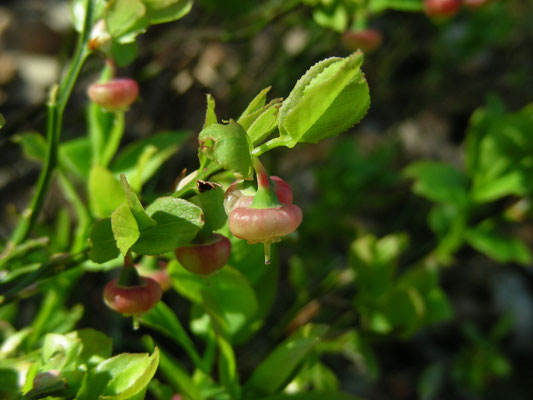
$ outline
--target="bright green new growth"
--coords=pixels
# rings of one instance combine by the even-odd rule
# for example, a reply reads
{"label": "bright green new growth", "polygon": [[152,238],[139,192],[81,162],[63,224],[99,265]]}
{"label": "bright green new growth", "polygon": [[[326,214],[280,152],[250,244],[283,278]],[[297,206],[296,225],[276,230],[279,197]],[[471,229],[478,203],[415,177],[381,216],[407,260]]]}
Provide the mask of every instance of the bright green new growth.
{"label": "bright green new growth", "polygon": [[321,61],[310,68],[307,72],[297,83],[288,97],[280,108],[278,117],[280,133],[280,138],[285,146],[292,147],[299,142],[316,143],[326,138],[338,135],[357,123],[365,115],[370,103],[368,86],[360,68],[364,58],[360,51],[346,58],[332,58]]}
{"label": "bright green new growth", "polygon": [[199,135],[200,151],[210,159],[214,161],[221,167],[243,177],[247,177],[251,174],[252,166],[252,160],[250,155],[251,147],[247,134],[239,124],[231,120],[228,125],[216,124],[211,124],[201,131]]}

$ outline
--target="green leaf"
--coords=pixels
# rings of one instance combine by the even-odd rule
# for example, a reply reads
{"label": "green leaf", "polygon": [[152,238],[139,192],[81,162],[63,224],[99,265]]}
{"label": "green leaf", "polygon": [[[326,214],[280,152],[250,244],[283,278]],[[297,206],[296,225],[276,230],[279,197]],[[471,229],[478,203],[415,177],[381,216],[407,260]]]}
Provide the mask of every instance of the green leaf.
{"label": "green leaf", "polygon": [[246,385],[247,389],[252,390],[258,394],[267,395],[272,394],[282,389],[284,384],[287,384],[291,377],[310,351],[320,340],[324,336],[328,329],[325,325],[306,325],[281,344],[253,371],[252,375]]}
{"label": "green leaf", "polygon": [[9,335],[2,343],[0,350],[0,361],[8,357],[18,349],[18,348],[31,332],[31,328],[28,327]]}
{"label": "green leaf", "polygon": [[279,107],[281,106],[281,102],[277,102],[267,109],[260,114],[250,126],[247,130],[247,133],[250,138],[251,142],[255,145],[260,143],[266,139],[278,126],[278,121]]}
{"label": "green leaf", "polygon": [[[205,399],[197,385],[192,379],[184,368],[176,359],[172,358],[169,354],[162,350],[160,353],[160,369],[162,373],[167,379],[169,383],[173,386],[175,390],[181,393],[188,398],[196,400],[201,400]],[[153,348],[153,340],[148,336],[143,336],[143,342],[149,349]]]}
{"label": "green leaf", "polygon": [[6,122],[5,118],[0,112],[0,128],[1,130],[4,126]]}
{"label": "green leaf", "polygon": [[121,253],[125,256],[130,249],[136,242],[140,235],[140,231],[135,218],[130,208],[127,203],[124,203],[112,213],[111,220],[113,234],[115,238],[117,247],[120,249]]}
{"label": "green leaf", "polygon": [[370,0],[368,7],[369,12],[374,13],[379,13],[389,9],[400,11],[411,12],[418,12],[423,11],[423,0]]}
{"label": "green leaf", "polygon": [[170,197],[160,197],[149,206],[145,210],[151,218],[157,222],[157,225],[141,230],[141,235],[138,240],[132,248],[132,250],[140,254],[151,255],[157,255],[165,252],[172,251],[177,247],[189,243],[203,226],[203,214],[201,209],[195,205],[182,199],[178,199]]}
{"label": "green leaf", "polygon": [[148,354],[134,354],[124,353],[108,359],[101,363],[87,374],[80,390],[75,400],[92,400],[96,399],[107,400],[123,400],[128,399],[140,392],[146,387],[156,372],[159,361],[159,351],[156,347],[150,358]]}
{"label": "green leaf", "polygon": [[194,344],[182,326],[175,313],[164,303],[161,300],[156,306],[142,316],[141,322],[145,325],[150,327],[164,334],[171,339],[176,341],[187,353],[195,363],[198,368],[202,361],[196,351]]}
{"label": "green leaf", "polygon": [[277,98],[270,101],[269,103],[258,109],[245,115],[240,117],[238,123],[242,126],[244,130],[248,131],[254,122],[263,114],[267,111],[274,108],[279,109],[282,103],[282,98]]}
{"label": "green leaf", "polygon": [[117,42],[116,40],[111,40],[111,52],[113,59],[118,67],[123,67],[128,65],[136,59],[138,54],[138,47],[136,42],[122,43]]}
{"label": "green leaf", "polygon": [[215,101],[211,94],[207,94],[206,97],[207,102],[207,106],[205,120],[202,130],[209,126],[214,124],[218,124],[218,120],[215,111]]}
{"label": "green leaf", "polygon": [[221,382],[225,386],[230,398],[235,399],[241,398],[241,389],[239,383],[239,378],[236,363],[234,352],[229,342],[219,335],[217,338],[217,342],[220,350],[219,357],[219,374]]}
{"label": "green leaf", "polygon": [[228,125],[217,124],[213,124],[202,130],[199,135],[200,149],[207,157],[213,160],[224,169],[246,177],[250,175],[252,171],[252,164],[250,152],[251,146],[247,135],[243,128],[236,122],[230,121]]}
{"label": "green leaf", "polygon": [[85,364],[89,368],[91,368],[102,362],[107,358],[111,356],[112,348],[112,340],[104,334],[93,329],[87,328],[89,329],[83,329],[71,332],[65,335],[69,340],[79,340],[82,344],[82,349],[78,360],[79,364]]}
{"label": "green leaf", "polygon": [[116,243],[112,228],[111,218],[106,218],[96,222],[92,228],[89,237],[89,242],[91,246],[91,249],[89,253],[89,258],[96,263],[103,263],[113,259],[119,255],[119,250]]}
{"label": "green leaf", "polygon": [[266,102],[266,97],[271,88],[270,86],[260,91],[260,93],[252,100],[244,111],[239,118],[237,122],[238,122],[240,125],[242,121],[247,115],[251,114],[265,106]]}
{"label": "green leaf", "polygon": [[158,150],[146,162],[142,172],[140,181],[141,185],[148,181],[163,164],[166,161],[179,150],[180,146],[186,141],[189,136],[189,131],[170,131],[159,133],[142,140],[133,143],[120,152],[111,166],[111,170],[115,173],[124,173],[129,181],[136,173],[137,166],[146,146],[153,146]]}
{"label": "green leaf", "polygon": [[321,342],[316,346],[316,350],[322,353],[337,353],[341,354],[353,363],[357,368],[362,369],[365,374],[369,376],[372,380],[376,380],[379,376],[379,368],[376,356],[371,346],[364,336],[360,334],[355,330],[350,330],[334,339]]}
{"label": "green leaf", "polygon": [[328,4],[321,4],[313,9],[313,18],[315,22],[319,25],[324,27],[329,28],[338,32],[343,32],[347,27],[349,20],[348,12],[346,8],[342,2],[331,2]]}
{"label": "green leaf", "polygon": [[53,333],[49,333],[44,338],[42,349],[42,362],[43,360],[45,370],[56,369],[61,371],[66,370],[74,370],[78,365],[79,357],[82,351],[83,346],[81,340],[74,340],[63,335]]}
{"label": "green leaf", "polygon": [[192,0],[142,0],[147,9],[147,13],[150,24],[158,24],[177,20],[188,14],[192,6]]}
{"label": "green leaf", "polygon": [[529,105],[514,113],[505,113],[500,104],[492,104],[486,109],[477,110],[472,116],[467,134],[466,148],[467,154],[467,170],[473,181],[472,196],[475,201],[482,202],[492,201],[507,195],[516,195],[523,196],[533,193],[533,184],[529,178],[533,172],[532,162],[533,142],[533,105]]}
{"label": "green leaf", "polygon": [[335,136],[345,131],[361,120],[368,108],[370,102],[368,86],[360,68],[363,61],[362,52],[357,52],[346,58],[333,57],[319,62],[312,67],[300,78],[280,109],[278,115],[280,134],[280,142],[284,145],[292,148],[299,142],[316,143],[329,137]]}
{"label": "green leaf", "polygon": [[91,170],[88,183],[89,197],[89,204],[94,215],[100,218],[105,218],[111,216],[112,212],[127,200],[121,185],[109,170],[104,167],[98,165],[94,165]]}
{"label": "green leaf", "polygon": [[[72,0],[71,11],[75,30],[80,33],[83,29],[86,11],[86,0]],[[106,0],[92,0],[94,4],[93,17],[93,23],[102,17],[105,10],[106,4]]]}
{"label": "green leaf", "polygon": [[13,136],[12,141],[21,145],[24,154],[27,158],[32,160],[41,162],[45,159],[47,148],[46,140],[43,136],[36,132],[23,132],[25,133],[20,133]]}
{"label": "green leaf", "polygon": [[423,161],[413,163],[404,169],[404,174],[408,177],[415,179],[413,187],[413,191],[417,194],[435,202],[444,203],[451,203],[462,207],[467,206],[469,202],[468,187],[468,182],[465,176],[459,171],[449,164],[438,162]]}
{"label": "green leaf", "polygon": [[157,224],[153,219],[149,217],[147,213],[144,209],[139,200],[136,194],[132,191],[124,174],[121,174],[121,184],[123,188],[126,195],[128,204],[131,211],[132,215],[135,219],[139,230],[144,230]]}
{"label": "green leaf", "polygon": [[61,166],[67,171],[75,173],[81,180],[87,180],[89,176],[91,168],[92,152],[91,143],[89,139],[85,137],[60,143],[59,154]]}
{"label": "green leaf", "polygon": [[146,13],[147,11],[145,6],[141,0],[111,0],[106,10],[105,17],[106,26],[109,33],[118,43],[126,43],[133,42],[136,36],[145,31],[149,24]]}
{"label": "green leaf", "polygon": [[519,239],[504,236],[497,233],[494,228],[494,224],[489,221],[486,221],[474,227],[470,228],[466,231],[465,240],[475,249],[485,254],[489,257],[501,263],[510,262],[515,262],[526,265],[531,263],[533,259],[531,252],[526,244]]}
{"label": "green leaf", "polygon": [[204,215],[204,220],[205,224],[210,230],[215,231],[221,228],[227,222],[227,216],[224,210],[223,203],[224,191],[221,187],[217,187],[206,191],[189,199],[192,203],[197,205],[202,208]]}
{"label": "green leaf", "polygon": [[[253,289],[247,279],[237,270],[227,265],[215,275],[210,276],[209,283],[203,278],[191,273],[183,268],[177,261],[173,260],[168,265],[168,270],[173,280],[174,286],[178,292],[196,304],[202,304],[206,294],[212,303],[216,309],[209,310],[218,316],[223,326],[224,333],[233,336],[241,329],[254,317],[258,309],[258,302]],[[205,320],[205,313],[200,313],[192,323],[194,331],[199,334],[206,334],[210,330],[209,326],[200,324]]]}

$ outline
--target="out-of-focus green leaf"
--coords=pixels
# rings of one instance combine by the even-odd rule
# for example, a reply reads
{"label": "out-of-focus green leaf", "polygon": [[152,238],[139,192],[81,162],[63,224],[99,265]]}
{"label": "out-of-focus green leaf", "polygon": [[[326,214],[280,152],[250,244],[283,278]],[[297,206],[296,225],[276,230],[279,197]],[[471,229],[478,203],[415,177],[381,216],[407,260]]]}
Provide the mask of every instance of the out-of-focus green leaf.
{"label": "out-of-focus green leaf", "polygon": [[368,109],[370,102],[368,85],[360,68],[364,58],[360,51],[345,58],[332,57],[319,62],[312,67],[300,78],[280,109],[278,115],[280,134],[279,141],[284,145],[291,148],[300,142],[311,143],[316,143],[324,139],[340,134],[360,121]]}
{"label": "out-of-focus green leaf", "polygon": [[355,330],[351,330],[334,339],[321,342],[316,346],[316,350],[322,353],[334,353],[341,354],[349,360],[352,361],[355,366],[369,376],[373,380],[377,379],[379,375],[379,368],[376,356],[367,340]]}
{"label": "out-of-focus green leaf", "polygon": [[123,255],[125,256],[129,250],[136,242],[140,235],[139,228],[135,218],[130,208],[127,203],[123,203],[120,207],[115,210],[111,216],[111,222],[113,233],[117,246]]}
{"label": "out-of-focus green leaf", "polygon": [[[216,306],[218,310],[211,310],[215,313],[219,312],[222,323],[230,336],[236,334],[248,321],[254,317],[258,306],[257,299],[249,282],[240,272],[230,266],[226,266],[213,275],[209,276],[209,281],[204,278],[191,273],[183,268],[178,262],[173,260],[168,265],[169,272],[173,280],[174,286],[179,293],[198,304],[202,304],[205,292]],[[198,324],[205,316],[204,312],[191,323],[196,333],[205,334],[210,327]]]}
{"label": "out-of-focus green leaf", "polygon": [[66,338],[74,341],[79,340],[82,344],[82,349],[77,362],[85,364],[90,368],[102,362],[107,358],[111,356],[112,346],[112,340],[104,334],[93,329],[83,329],[71,332],[65,335]]}
{"label": "out-of-focus green leaf", "polygon": [[439,392],[441,388],[444,381],[445,373],[445,368],[443,364],[439,363],[435,363],[424,369],[419,379],[418,384],[418,392],[421,400],[431,400],[437,398]]}
{"label": "out-of-focus green leaf", "polygon": [[142,0],[147,9],[147,14],[150,24],[158,24],[177,20],[188,14],[192,6],[192,0]]}
{"label": "out-of-focus green leaf", "polygon": [[219,373],[222,384],[226,387],[231,399],[237,399],[241,397],[240,395],[241,389],[239,384],[239,380],[235,357],[233,349],[228,341],[223,337],[219,335],[217,338],[217,342],[220,350],[219,357]]}
{"label": "out-of-focus green leaf", "polygon": [[17,350],[17,349],[24,340],[31,332],[31,328],[27,327],[8,336],[2,343],[0,347],[0,360],[1,360],[9,356]]}
{"label": "out-of-focus green leaf", "polygon": [[92,400],[96,399],[117,400],[123,400],[128,399],[140,392],[146,387],[156,372],[159,361],[159,351],[156,347],[151,357],[147,354],[134,354],[124,353],[106,360],[88,373],[75,400]]}
{"label": "out-of-focus green leaf", "polygon": [[146,325],[164,334],[175,341],[184,348],[188,355],[192,358],[196,365],[201,364],[201,359],[197,353],[194,344],[186,332],[175,314],[167,305],[160,301],[156,306],[142,316],[141,322]]}
{"label": "out-of-focus green leaf", "polygon": [[110,50],[114,60],[119,67],[123,67],[128,65],[135,60],[138,54],[138,47],[136,42],[122,43],[117,42],[116,40],[112,40],[111,43],[111,50]]}
{"label": "out-of-focus green leaf", "polygon": [[213,160],[224,169],[241,175],[245,177],[250,176],[252,169],[252,163],[250,154],[251,146],[247,135],[243,128],[236,122],[230,120],[229,124],[224,125],[220,124],[213,124],[202,130],[199,135],[200,150],[209,158]]}
{"label": "out-of-focus green leaf", "polygon": [[[174,388],[178,392],[182,393],[186,399],[203,400],[205,399],[198,387],[191,377],[180,363],[163,350],[160,350],[160,357],[159,366],[162,374],[166,377],[168,381]],[[143,336],[143,342],[148,349],[154,348],[154,343],[151,337],[147,336]]]}
{"label": "out-of-focus green leaf", "polygon": [[106,10],[105,17],[106,26],[109,33],[118,43],[126,43],[133,42],[138,34],[143,33],[149,25],[149,21],[147,17],[147,11],[146,7],[141,0],[111,0]]}
{"label": "out-of-focus green leaf", "polygon": [[89,197],[89,202],[91,209],[95,216],[102,218],[110,217],[114,210],[126,201],[126,196],[119,182],[110,171],[103,167],[98,165],[94,165],[91,170],[88,183]]}
{"label": "out-of-focus green leaf", "polygon": [[0,112],[0,128],[1,130],[4,126],[6,122],[5,118]]}
{"label": "out-of-focus green leaf", "polygon": [[167,132],[161,132],[145,139],[133,143],[120,152],[111,166],[111,170],[115,173],[124,173],[129,181],[135,173],[139,158],[142,156],[144,149],[148,146],[154,146],[157,150],[152,157],[147,160],[144,166],[141,177],[141,185],[150,179],[155,173],[171,156],[177,152],[181,145],[189,136],[189,132],[185,131],[169,131]]}
{"label": "out-of-focus green leaf", "polygon": [[468,182],[465,176],[459,171],[449,164],[437,162],[422,161],[410,164],[404,171],[405,175],[415,180],[413,187],[413,191],[419,195],[436,202],[454,204],[460,206],[465,206],[469,204],[468,191]]}
{"label": "out-of-focus green leaf", "polygon": [[350,248],[350,264],[354,270],[356,282],[361,289],[359,296],[362,296],[361,301],[371,300],[377,298],[390,289],[395,272],[397,260],[403,250],[407,245],[408,241],[406,236],[401,234],[389,235],[379,239],[372,235],[367,235],[359,238],[353,242]]}
{"label": "out-of-focus green leaf", "polygon": [[21,145],[23,151],[25,156],[30,159],[36,161],[42,162],[45,158],[47,149],[46,141],[44,137],[36,132],[23,132],[13,136],[13,141]]}
{"label": "out-of-focus green leaf", "polygon": [[[86,11],[85,3],[86,5],[86,0],[72,0],[71,11],[73,19],[74,27],[77,32],[82,32]],[[92,0],[94,4],[93,17],[93,23],[102,18],[106,5],[106,0]]]}
{"label": "out-of-focus green leaf", "polygon": [[61,166],[67,171],[75,173],[80,178],[85,180],[88,179],[91,167],[92,153],[91,144],[88,138],[83,137],[62,143],[59,148],[59,154]]}
{"label": "out-of-focus green leaf", "polygon": [[514,113],[505,113],[501,106],[497,104],[492,104],[486,109],[479,109],[472,116],[467,134],[466,148],[467,154],[467,170],[473,181],[472,196],[475,201],[482,202],[492,201],[507,195],[526,195],[533,192],[533,184],[530,177],[533,173],[532,161],[533,143],[533,105],[531,104]]}
{"label": "out-of-focus green leaf", "polygon": [[275,393],[284,387],[282,386],[288,383],[290,378],[312,348],[318,343],[328,330],[327,326],[317,325],[306,325],[286,340],[269,354],[266,359],[259,364],[246,384],[246,389],[258,394],[257,398]]}
{"label": "out-of-focus green leaf", "polygon": [[202,211],[199,207],[185,200],[169,197],[160,197],[147,207],[146,211],[151,218],[157,222],[157,225],[141,230],[141,236],[131,249],[139,254],[152,255],[157,255],[165,252],[172,251],[177,247],[189,243],[203,226]]}
{"label": "out-of-focus green leaf", "polygon": [[423,10],[423,0],[370,0],[368,6],[368,10],[373,13],[379,13],[389,9],[400,11],[413,12],[419,12]]}
{"label": "out-of-focus green leaf", "polygon": [[533,259],[531,252],[527,246],[522,241],[516,238],[507,237],[497,233],[495,229],[494,224],[489,221],[485,221],[477,226],[468,229],[465,234],[466,241],[475,249],[485,254],[489,257],[501,263],[510,262],[515,262],[526,265],[531,263]]}
{"label": "out-of-focus green leaf", "polygon": [[111,218],[106,218],[96,222],[91,230],[89,237],[89,242],[91,246],[91,249],[89,253],[89,258],[96,263],[103,263],[117,257],[120,253],[113,233],[112,227]]}
{"label": "out-of-focus green leaf", "polygon": [[324,27],[332,29],[338,32],[343,32],[347,27],[349,19],[348,11],[342,2],[331,2],[328,4],[320,4],[313,9],[313,18],[316,23]]}

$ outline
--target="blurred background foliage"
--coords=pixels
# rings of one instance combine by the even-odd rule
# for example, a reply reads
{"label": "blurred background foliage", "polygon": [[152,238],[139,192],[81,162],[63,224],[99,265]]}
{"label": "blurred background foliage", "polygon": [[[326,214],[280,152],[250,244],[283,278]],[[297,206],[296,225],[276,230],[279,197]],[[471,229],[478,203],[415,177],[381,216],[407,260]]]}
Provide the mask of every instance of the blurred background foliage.
{"label": "blurred background foliage", "polygon": [[[533,364],[533,278],[531,273],[533,233],[531,221],[533,110],[529,104],[533,87],[533,7],[527,0],[494,1],[476,11],[464,10],[448,21],[435,23],[419,12],[383,11],[369,19],[367,24],[383,32],[383,46],[365,56],[363,67],[371,92],[371,109],[360,125],[342,136],[291,150],[277,149],[264,157],[268,170],[291,184],[305,217],[299,231],[278,247],[280,266],[262,267],[260,247],[248,247],[235,240],[230,267],[220,272],[237,282],[245,275],[251,286],[248,297],[226,307],[249,317],[230,326],[241,376],[247,379],[272,348],[309,321],[331,327],[312,352],[290,384],[295,388],[340,389],[371,399],[531,399],[533,394],[529,373]],[[350,54],[341,44],[341,32],[349,26],[342,18],[343,2],[197,0],[190,14],[178,22],[153,27],[138,39],[138,58],[118,71],[139,81],[141,97],[126,116],[126,132],[121,147],[164,131],[182,136],[180,147],[143,187],[145,200],[167,191],[183,168],[196,169],[196,136],[204,120],[206,91],[215,97],[218,116],[225,120],[238,115],[259,90],[272,85],[271,97],[284,97],[309,66],[324,57]],[[55,82],[75,43],[68,2],[59,0],[6,0],[0,6],[0,109],[8,122],[0,138],[0,170],[1,238],[6,241],[16,219],[16,211],[25,208],[39,170],[39,147],[28,132],[45,130],[45,89]],[[65,333],[76,327],[94,327],[113,337],[115,351],[142,351],[140,333],[123,329],[129,322],[114,314],[101,312],[101,290],[110,275],[72,270],[49,283],[54,291],[0,309],[0,317],[18,330],[33,326],[23,343],[28,350],[47,332]],[[35,236],[52,236],[50,244],[33,242],[35,263],[44,254],[68,250],[76,220],[58,178],[52,188]],[[176,290],[165,295],[166,302],[199,338],[209,334],[196,285],[205,285],[173,261],[168,265]],[[86,65],[65,114],[63,141],[85,136],[86,86],[98,77],[102,60],[93,56]],[[169,338],[154,335],[164,348],[188,366],[182,350]],[[231,288],[217,289],[215,277],[208,290],[217,302],[230,299]],[[164,399],[165,385],[153,383],[151,394]],[[6,387],[14,383],[9,374],[3,374]],[[7,323],[1,334],[7,337],[13,328]]]}

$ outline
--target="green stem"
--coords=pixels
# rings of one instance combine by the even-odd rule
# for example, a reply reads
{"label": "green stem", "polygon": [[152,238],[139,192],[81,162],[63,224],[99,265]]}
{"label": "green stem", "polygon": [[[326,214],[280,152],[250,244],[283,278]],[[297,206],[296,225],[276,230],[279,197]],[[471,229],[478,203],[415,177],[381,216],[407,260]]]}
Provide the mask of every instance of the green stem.
{"label": "green stem", "polygon": [[42,209],[47,194],[49,189],[52,175],[57,163],[58,155],[58,148],[60,140],[63,114],[66,105],[78,76],[85,61],[90,52],[87,46],[92,25],[93,13],[94,5],[92,0],[86,0],[85,4],[86,12],[83,30],[79,38],[72,61],[65,75],[60,84],[53,87],[50,91],[50,98],[47,106],[48,110],[47,115],[47,139],[48,147],[44,165],[39,178],[36,191],[29,206],[23,213],[16,228],[11,237],[10,245],[16,245],[21,243],[27,238],[36,222]]}
{"label": "green stem", "polygon": [[286,145],[286,141],[281,137],[276,137],[254,148],[251,153],[252,156],[257,157],[274,148]]}

